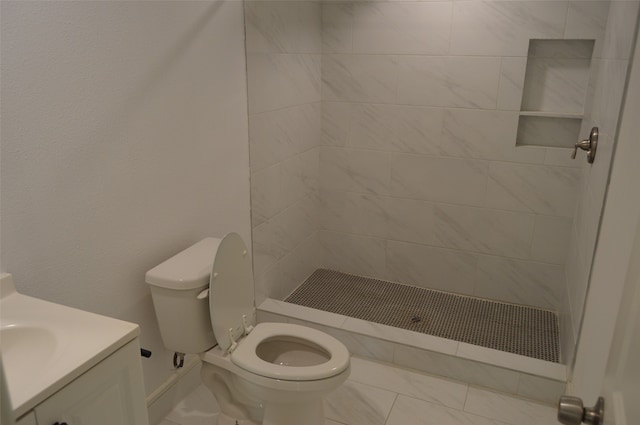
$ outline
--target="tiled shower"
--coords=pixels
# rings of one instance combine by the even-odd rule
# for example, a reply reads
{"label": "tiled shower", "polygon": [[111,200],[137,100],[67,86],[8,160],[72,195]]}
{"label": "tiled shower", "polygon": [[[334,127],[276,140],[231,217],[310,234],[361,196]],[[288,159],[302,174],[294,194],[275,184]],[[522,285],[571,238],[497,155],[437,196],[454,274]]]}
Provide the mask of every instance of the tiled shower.
{"label": "tiled shower", "polygon": [[[611,156],[630,50],[638,13],[638,1],[395,1],[247,1],[245,7],[248,76],[253,249],[258,303],[267,298],[282,300],[319,267],[352,274],[556,311],[559,315],[562,362],[570,365],[579,328]],[[595,164],[588,165],[582,151],[571,161],[572,143],[587,137],[592,126],[600,127],[600,146]]]}

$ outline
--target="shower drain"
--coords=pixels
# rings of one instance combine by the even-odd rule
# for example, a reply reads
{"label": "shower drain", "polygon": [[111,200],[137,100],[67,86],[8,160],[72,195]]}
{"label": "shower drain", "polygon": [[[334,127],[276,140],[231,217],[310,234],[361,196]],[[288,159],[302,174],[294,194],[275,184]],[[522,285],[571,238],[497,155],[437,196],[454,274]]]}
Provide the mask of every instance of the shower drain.
{"label": "shower drain", "polygon": [[284,301],[291,303],[395,327],[540,359],[555,362],[559,362],[558,326],[557,315],[551,311],[438,291],[343,273],[326,269],[318,269]]}

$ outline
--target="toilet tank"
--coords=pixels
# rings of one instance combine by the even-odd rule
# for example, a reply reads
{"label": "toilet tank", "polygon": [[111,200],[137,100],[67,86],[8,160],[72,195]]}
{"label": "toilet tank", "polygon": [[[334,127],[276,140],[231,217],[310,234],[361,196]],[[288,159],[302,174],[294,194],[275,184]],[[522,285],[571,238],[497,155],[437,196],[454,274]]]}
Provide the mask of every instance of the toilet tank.
{"label": "toilet tank", "polygon": [[169,350],[182,353],[200,353],[208,350],[216,344],[211,323],[208,295],[202,292],[209,289],[210,276],[213,264],[221,239],[215,238],[206,238],[165,261],[147,272],[145,278],[146,282],[150,285],[153,302],[163,342]]}

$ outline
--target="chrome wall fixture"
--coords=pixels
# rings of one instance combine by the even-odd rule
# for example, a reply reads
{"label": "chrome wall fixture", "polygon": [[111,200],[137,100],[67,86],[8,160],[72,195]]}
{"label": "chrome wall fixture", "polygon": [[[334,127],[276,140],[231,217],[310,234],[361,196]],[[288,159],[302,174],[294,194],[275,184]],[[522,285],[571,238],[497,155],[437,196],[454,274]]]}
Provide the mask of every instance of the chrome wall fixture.
{"label": "chrome wall fixture", "polygon": [[594,162],[595,157],[597,149],[598,137],[599,134],[598,127],[592,127],[589,138],[575,143],[574,150],[572,155],[572,159],[575,159],[579,148],[587,152],[587,160],[590,164]]}

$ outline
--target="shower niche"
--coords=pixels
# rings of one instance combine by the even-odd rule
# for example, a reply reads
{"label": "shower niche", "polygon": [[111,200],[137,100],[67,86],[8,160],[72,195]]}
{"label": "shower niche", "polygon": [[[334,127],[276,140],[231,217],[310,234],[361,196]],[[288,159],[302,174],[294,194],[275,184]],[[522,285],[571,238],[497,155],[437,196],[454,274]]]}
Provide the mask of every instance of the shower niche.
{"label": "shower niche", "polygon": [[517,146],[534,146],[571,148],[579,138],[589,81],[591,63],[595,40],[583,39],[561,39],[557,40],[531,39],[529,46],[516,143]]}

